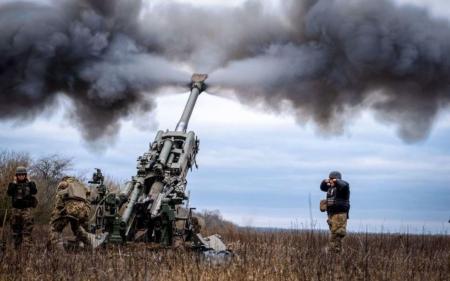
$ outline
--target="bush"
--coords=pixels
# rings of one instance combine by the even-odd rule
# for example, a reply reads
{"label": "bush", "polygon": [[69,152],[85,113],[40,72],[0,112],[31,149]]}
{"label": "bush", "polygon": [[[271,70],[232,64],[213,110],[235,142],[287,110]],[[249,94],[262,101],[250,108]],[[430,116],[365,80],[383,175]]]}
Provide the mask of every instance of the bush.
{"label": "bush", "polygon": [[224,219],[221,214],[219,210],[204,210],[199,213],[195,213],[195,216],[199,218],[203,228],[202,233],[208,235],[219,233],[219,234],[228,236],[233,235],[233,233],[237,231],[238,226],[231,222]]}

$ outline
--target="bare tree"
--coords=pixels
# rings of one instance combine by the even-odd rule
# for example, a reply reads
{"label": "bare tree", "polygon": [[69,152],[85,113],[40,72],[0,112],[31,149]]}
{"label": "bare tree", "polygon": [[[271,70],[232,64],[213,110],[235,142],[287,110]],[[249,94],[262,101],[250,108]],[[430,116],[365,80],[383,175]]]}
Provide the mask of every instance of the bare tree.
{"label": "bare tree", "polygon": [[9,182],[11,182],[14,178],[16,166],[23,166],[28,167],[32,161],[28,153],[24,153],[4,150],[0,152],[0,192],[6,191],[7,186]]}
{"label": "bare tree", "polygon": [[56,191],[56,186],[63,176],[72,169],[73,164],[71,158],[66,158],[56,155],[50,155],[38,159],[30,166],[30,175],[36,183],[38,187],[38,191],[37,198],[39,202],[36,211],[35,217],[38,222],[45,223],[49,221]]}
{"label": "bare tree", "polygon": [[224,219],[219,210],[204,210],[200,213],[196,213],[195,215],[203,220],[206,233],[216,233],[214,232],[222,233],[228,231],[235,231],[237,227],[234,223],[231,222]]}

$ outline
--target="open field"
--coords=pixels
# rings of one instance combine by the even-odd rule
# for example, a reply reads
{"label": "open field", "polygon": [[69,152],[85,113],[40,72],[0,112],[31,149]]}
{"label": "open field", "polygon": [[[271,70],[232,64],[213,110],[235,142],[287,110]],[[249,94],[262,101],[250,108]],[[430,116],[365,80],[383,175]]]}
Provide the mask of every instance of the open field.
{"label": "open field", "polygon": [[47,252],[45,248],[46,232],[41,226],[34,233],[35,240],[31,249],[16,254],[9,245],[2,260],[0,268],[0,280],[217,280],[380,280],[450,280],[450,236],[367,234],[352,234],[347,237],[344,246],[345,252],[340,256],[334,256],[326,253],[325,248],[327,240],[327,233],[301,231],[259,232],[252,230],[231,230],[222,234],[226,241],[231,243],[237,256],[229,263],[218,265],[212,264],[196,253],[180,250],[152,250],[144,244],[136,244],[125,247],[104,249],[94,252],[65,253],[57,252]]}

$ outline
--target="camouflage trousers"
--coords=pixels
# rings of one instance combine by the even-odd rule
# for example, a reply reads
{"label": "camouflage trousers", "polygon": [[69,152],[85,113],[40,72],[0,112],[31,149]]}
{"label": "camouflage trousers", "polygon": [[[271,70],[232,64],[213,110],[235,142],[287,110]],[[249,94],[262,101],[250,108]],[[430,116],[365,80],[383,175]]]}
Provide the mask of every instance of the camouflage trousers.
{"label": "camouflage trousers", "polygon": [[63,210],[55,209],[52,214],[50,225],[49,244],[52,246],[57,245],[61,240],[61,234],[65,227],[70,224],[72,232],[76,237],[77,241],[81,241],[86,246],[91,246],[91,242],[87,231],[88,227],[88,221],[90,212],[90,208],[88,204],[84,202],[80,201],[71,200],[66,202]]}
{"label": "camouflage trousers", "polygon": [[34,220],[31,212],[31,208],[20,209],[14,208],[13,207],[11,215],[11,227],[13,235],[14,244],[16,249],[20,247],[23,243],[24,246],[30,246],[32,240],[31,235],[33,228],[34,224]]}
{"label": "camouflage trousers", "polygon": [[330,241],[329,243],[330,251],[336,253],[340,253],[342,249],[342,241],[346,234],[347,218],[347,213],[340,213],[336,214],[332,214],[328,215],[328,218],[327,223],[328,223],[331,234],[330,235]]}

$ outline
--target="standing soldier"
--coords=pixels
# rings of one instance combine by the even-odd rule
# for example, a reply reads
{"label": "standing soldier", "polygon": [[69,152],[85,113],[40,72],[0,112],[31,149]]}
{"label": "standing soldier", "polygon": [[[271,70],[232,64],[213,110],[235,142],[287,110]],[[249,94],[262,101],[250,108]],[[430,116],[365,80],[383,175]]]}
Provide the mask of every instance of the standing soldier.
{"label": "standing soldier", "polygon": [[54,246],[61,242],[61,234],[64,228],[69,224],[74,235],[76,236],[77,242],[83,242],[85,247],[90,247],[92,246],[89,235],[86,230],[88,227],[88,222],[90,211],[90,207],[87,199],[89,195],[88,189],[79,181],[73,177],[64,177],[57,187],[57,191],[54,209],[53,208],[50,229],[49,246]]}
{"label": "standing soldier", "polygon": [[342,240],[346,234],[346,230],[348,215],[350,207],[349,198],[350,196],[349,183],[343,180],[340,172],[334,171],[329,174],[329,178],[322,181],[320,188],[322,191],[327,192],[326,203],[326,209],[328,216],[327,222],[331,233],[330,240],[330,251],[334,253],[340,253],[342,249]]}
{"label": "standing soldier", "polygon": [[31,209],[37,207],[37,200],[35,197],[37,190],[35,182],[28,180],[26,167],[20,166],[16,168],[15,178],[14,182],[9,183],[7,191],[8,196],[11,196],[12,200],[11,228],[12,228],[14,244],[16,249],[20,247],[23,241],[24,246],[30,246],[31,242],[31,235],[34,222]]}

